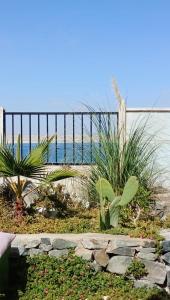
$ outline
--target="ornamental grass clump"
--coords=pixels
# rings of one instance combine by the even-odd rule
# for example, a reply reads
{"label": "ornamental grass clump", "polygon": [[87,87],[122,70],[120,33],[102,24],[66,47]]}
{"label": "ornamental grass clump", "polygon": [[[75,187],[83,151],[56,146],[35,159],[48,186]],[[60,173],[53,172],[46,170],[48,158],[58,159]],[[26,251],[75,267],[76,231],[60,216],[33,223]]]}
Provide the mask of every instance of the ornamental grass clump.
{"label": "ornamental grass clump", "polygon": [[[111,185],[115,194],[120,196],[127,181],[130,176],[136,176],[139,182],[139,188],[137,193],[130,205],[133,205],[134,221],[135,224],[142,210],[140,209],[148,209],[149,205],[149,199],[157,179],[160,174],[155,162],[158,145],[155,145],[154,141],[154,137],[146,133],[147,127],[147,122],[142,122],[132,127],[127,136],[127,139],[122,143],[120,132],[117,129],[115,124],[108,123],[108,118],[103,115],[100,119],[94,116],[93,120],[99,139],[99,143],[93,142],[93,160],[94,164],[91,168],[90,175],[87,181],[88,192],[91,205],[98,205],[99,201],[99,196],[96,190],[96,182],[101,178],[106,179]],[[141,197],[141,191],[144,196]]]}

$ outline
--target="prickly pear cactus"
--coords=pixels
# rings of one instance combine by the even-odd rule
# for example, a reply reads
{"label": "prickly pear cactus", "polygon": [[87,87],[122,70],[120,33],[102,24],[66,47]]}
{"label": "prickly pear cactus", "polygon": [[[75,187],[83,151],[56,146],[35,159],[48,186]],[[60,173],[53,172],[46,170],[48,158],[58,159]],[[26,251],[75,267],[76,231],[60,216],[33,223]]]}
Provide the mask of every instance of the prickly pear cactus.
{"label": "prickly pear cactus", "polygon": [[128,180],[124,188],[122,196],[116,196],[111,185],[106,179],[102,178],[99,179],[96,184],[96,189],[99,194],[100,198],[100,226],[101,230],[110,228],[110,226],[117,227],[119,222],[119,218],[121,207],[128,205],[132,200],[138,191],[139,183],[136,177],[135,176],[131,176]]}

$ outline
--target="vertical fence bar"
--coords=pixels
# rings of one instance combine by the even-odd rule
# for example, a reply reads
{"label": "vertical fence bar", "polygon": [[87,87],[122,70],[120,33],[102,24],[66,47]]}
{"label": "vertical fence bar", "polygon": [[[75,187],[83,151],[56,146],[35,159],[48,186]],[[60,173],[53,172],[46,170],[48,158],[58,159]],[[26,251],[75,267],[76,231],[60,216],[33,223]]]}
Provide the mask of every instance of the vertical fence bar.
{"label": "vertical fence bar", "polygon": [[31,124],[31,114],[29,114],[29,152],[31,152],[32,145],[31,132],[32,131]]}
{"label": "vertical fence bar", "polygon": [[75,116],[73,112],[73,138],[72,136],[73,142],[73,163],[75,163]]}
{"label": "vertical fence bar", "polygon": [[14,156],[14,114],[12,114],[12,150]]}
{"label": "vertical fence bar", "polygon": [[81,160],[83,164],[84,158],[84,116],[82,112],[81,117],[81,134],[82,138],[80,139],[82,139],[81,152],[82,159]]}
{"label": "vertical fence bar", "polygon": [[91,164],[93,160],[92,151],[92,133],[93,135],[92,128],[92,121],[93,123],[92,117],[92,113],[90,113],[90,158]]}
{"label": "vertical fence bar", "polygon": [[55,114],[55,160],[57,164],[58,160],[58,144],[57,146],[58,141],[57,138],[58,138],[57,134],[58,136],[57,128],[58,124],[57,123],[57,114]]}
{"label": "vertical fence bar", "polygon": [[108,134],[110,137],[110,131],[111,127],[110,120],[110,113],[106,114],[108,115]]}
{"label": "vertical fence bar", "polygon": [[20,147],[21,154],[20,152],[21,156],[21,160],[23,157],[23,125],[22,112],[20,115],[20,128],[21,138],[20,136],[21,140],[21,149]]}
{"label": "vertical fence bar", "polygon": [[64,163],[66,163],[66,115],[64,112]]}
{"label": "vertical fence bar", "polygon": [[37,122],[38,120],[38,145],[40,142],[40,114],[38,114],[38,115],[37,118],[38,116]]}

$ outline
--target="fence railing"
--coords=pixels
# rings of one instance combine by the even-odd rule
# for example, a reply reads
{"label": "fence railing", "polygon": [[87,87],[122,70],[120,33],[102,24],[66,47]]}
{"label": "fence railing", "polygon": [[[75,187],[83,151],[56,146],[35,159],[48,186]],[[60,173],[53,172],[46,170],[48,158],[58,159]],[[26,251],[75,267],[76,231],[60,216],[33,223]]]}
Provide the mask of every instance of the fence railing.
{"label": "fence railing", "polygon": [[97,143],[100,144],[100,133],[96,129],[94,125],[94,119],[98,117],[99,127],[103,116],[107,122],[108,130],[110,125],[114,123],[116,127],[118,123],[118,112],[9,112],[3,111],[3,142],[8,143],[12,145],[13,152],[15,152],[17,138],[20,133],[21,140],[21,155],[22,157],[31,151],[32,148],[43,139],[55,135],[54,142],[50,145],[50,149],[48,157],[48,164],[75,164],[79,165],[84,164],[93,164],[93,143]]}

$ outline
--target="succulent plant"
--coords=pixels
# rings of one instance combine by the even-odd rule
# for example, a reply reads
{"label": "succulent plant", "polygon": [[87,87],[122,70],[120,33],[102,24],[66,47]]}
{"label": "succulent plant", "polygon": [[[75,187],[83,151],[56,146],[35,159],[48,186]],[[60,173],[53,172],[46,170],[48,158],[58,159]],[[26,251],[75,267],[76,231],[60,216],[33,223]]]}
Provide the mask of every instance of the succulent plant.
{"label": "succulent plant", "polygon": [[118,225],[121,207],[127,206],[132,200],[136,194],[138,190],[139,184],[137,177],[133,176],[130,176],[128,180],[124,187],[122,195],[119,196],[115,195],[114,191],[111,185],[106,179],[102,178],[99,179],[96,184],[96,189],[99,194],[100,198],[100,227],[103,231],[103,229],[108,229],[111,227],[109,226],[117,227]]}

